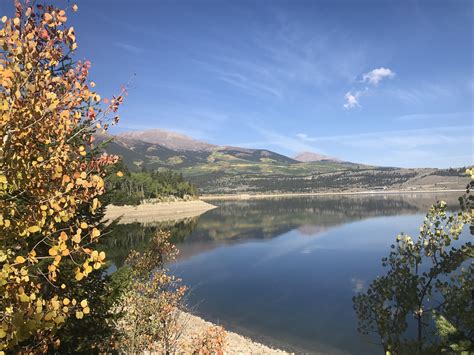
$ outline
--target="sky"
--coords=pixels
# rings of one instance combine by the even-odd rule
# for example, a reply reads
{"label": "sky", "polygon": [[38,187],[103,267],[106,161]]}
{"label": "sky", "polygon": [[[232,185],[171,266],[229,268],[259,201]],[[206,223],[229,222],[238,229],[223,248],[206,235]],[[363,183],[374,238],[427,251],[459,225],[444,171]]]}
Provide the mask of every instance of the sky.
{"label": "sky", "polygon": [[[291,156],[303,151],[312,151],[349,161],[386,166],[417,167],[455,167],[473,164],[473,105],[474,99],[473,58],[473,2],[469,0],[444,1],[374,0],[294,0],[288,1],[212,0],[78,0],[79,11],[68,16],[76,32],[79,48],[76,59],[89,59],[92,63],[91,76],[103,98],[118,93],[121,85],[128,85],[129,94],[121,110],[121,122],[114,132],[159,128],[176,131],[214,144],[268,149]],[[11,11],[9,1],[0,0],[1,13]],[[58,5],[72,5],[65,0],[57,0]]]}

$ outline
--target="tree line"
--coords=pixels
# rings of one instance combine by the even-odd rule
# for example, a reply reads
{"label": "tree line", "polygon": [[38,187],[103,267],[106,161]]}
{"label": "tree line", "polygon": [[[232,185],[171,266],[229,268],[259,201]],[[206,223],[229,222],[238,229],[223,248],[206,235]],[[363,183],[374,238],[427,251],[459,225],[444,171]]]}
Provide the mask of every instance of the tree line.
{"label": "tree line", "polygon": [[170,170],[149,172],[145,170],[141,172],[130,172],[121,162],[113,169],[121,172],[118,177],[117,174],[110,174],[106,182],[107,194],[110,203],[117,205],[138,205],[142,200],[147,199],[169,200],[171,198],[183,200],[193,199],[198,197],[198,190],[196,186],[185,180],[182,174]]}

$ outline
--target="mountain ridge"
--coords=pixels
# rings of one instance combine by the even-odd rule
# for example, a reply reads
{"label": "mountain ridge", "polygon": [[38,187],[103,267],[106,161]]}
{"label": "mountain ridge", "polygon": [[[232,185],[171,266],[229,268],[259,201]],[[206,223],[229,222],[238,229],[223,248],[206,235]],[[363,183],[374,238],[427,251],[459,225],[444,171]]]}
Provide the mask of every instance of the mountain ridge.
{"label": "mountain ridge", "polygon": [[336,158],[310,152],[304,152],[293,158],[265,149],[253,149],[229,146],[219,146],[196,140],[184,135],[167,132],[163,130],[153,130],[161,133],[154,136],[150,131],[132,134],[124,133],[115,136],[97,135],[98,142],[112,139],[104,149],[107,153],[120,155],[127,168],[133,172],[163,170],[169,169],[180,173],[199,188],[202,193],[211,194],[244,193],[305,193],[339,191],[351,191],[413,189],[441,189],[464,188],[467,180],[463,169],[447,169],[379,167],[342,161]]}

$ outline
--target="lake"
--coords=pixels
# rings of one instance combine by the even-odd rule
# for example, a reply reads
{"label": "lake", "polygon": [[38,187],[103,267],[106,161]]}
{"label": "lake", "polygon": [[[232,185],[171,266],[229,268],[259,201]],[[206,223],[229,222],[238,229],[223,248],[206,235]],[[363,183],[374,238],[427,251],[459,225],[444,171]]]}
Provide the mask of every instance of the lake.
{"label": "lake", "polygon": [[441,198],[457,210],[457,195],[408,194],[404,195],[386,195],[291,198],[239,201],[212,201],[219,207],[200,216],[177,223],[142,225],[138,223],[120,226],[120,235],[108,255],[116,266],[121,266],[129,248],[142,249],[149,237],[159,229],[171,229],[180,252],[180,258],[169,267],[191,289],[187,301],[193,313],[260,342],[296,352],[321,353],[351,353],[358,354],[381,353],[382,349],[357,332],[357,319],[352,307],[352,297],[367,287],[376,276],[384,273],[380,260],[389,253],[390,246],[401,231],[415,236],[430,205]]}

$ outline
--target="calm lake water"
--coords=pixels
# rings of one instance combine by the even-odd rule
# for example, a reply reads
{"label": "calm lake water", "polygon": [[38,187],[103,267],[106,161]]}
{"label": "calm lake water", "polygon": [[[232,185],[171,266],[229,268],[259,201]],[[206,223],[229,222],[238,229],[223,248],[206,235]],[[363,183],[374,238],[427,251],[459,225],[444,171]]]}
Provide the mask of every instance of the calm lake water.
{"label": "calm lake water", "polygon": [[171,229],[181,253],[179,259],[170,267],[191,289],[188,302],[194,313],[206,319],[223,325],[227,328],[267,344],[298,352],[319,353],[351,353],[356,354],[383,353],[380,347],[369,343],[368,339],[357,333],[357,320],[352,307],[352,297],[367,287],[376,276],[384,273],[380,260],[389,253],[390,246],[401,231],[415,235],[430,205],[441,198],[455,208],[457,195],[418,195],[392,195],[295,198],[244,201],[215,201],[216,208],[196,218],[183,221],[176,225],[153,224],[145,226],[137,224],[120,226],[120,239],[108,254],[118,267],[122,264],[128,249],[144,247],[148,238],[161,228]]}

